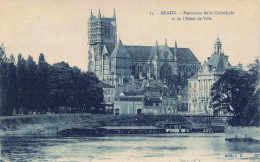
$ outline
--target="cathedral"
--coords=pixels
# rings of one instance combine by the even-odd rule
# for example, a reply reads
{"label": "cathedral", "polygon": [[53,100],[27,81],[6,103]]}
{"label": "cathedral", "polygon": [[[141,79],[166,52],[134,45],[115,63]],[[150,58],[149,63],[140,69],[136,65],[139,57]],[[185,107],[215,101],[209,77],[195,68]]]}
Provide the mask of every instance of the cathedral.
{"label": "cathedral", "polygon": [[116,14],[114,9],[112,17],[107,17],[101,16],[100,9],[97,16],[94,16],[91,9],[90,17],[88,21],[88,42],[89,46],[88,57],[88,71],[94,72],[102,82],[112,85],[121,85],[132,79],[145,79],[163,82],[167,82],[167,78],[171,76],[182,77],[187,78],[196,74],[201,66],[198,60],[189,48],[178,48],[176,40],[174,43],[176,45],[173,47],[168,46],[166,38],[164,45],[158,45],[156,40],[154,46],[142,46],[140,45],[136,46],[124,45],[122,41],[117,39],[117,35]]}

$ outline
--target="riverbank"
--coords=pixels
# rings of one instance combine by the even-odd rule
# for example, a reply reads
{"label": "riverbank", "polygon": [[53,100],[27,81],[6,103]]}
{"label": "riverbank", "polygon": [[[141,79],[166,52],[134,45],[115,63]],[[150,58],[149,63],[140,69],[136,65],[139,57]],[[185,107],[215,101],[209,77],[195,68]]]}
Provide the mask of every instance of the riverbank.
{"label": "riverbank", "polygon": [[229,141],[235,141],[254,142],[260,142],[260,129],[257,127],[253,127],[247,126],[249,127],[245,127],[239,126],[241,127],[236,127],[228,126],[226,129],[225,139]]}
{"label": "riverbank", "polygon": [[[205,118],[201,117],[194,117],[184,118],[178,115],[174,116],[163,115],[157,116],[151,115],[129,116],[118,116],[106,114],[45,114],[40,115],[24,116],[18,116],[0,117],[0,135],[54,135],[61,131],[69,129],[90,129],[102,127],[107,126],[157,126],[161,123],[178,123],[191,124],[196,127],[206,127]],[[226,125],[226,121],[222,119],[217,118],[213,118],[211,123],[214,125]]]}

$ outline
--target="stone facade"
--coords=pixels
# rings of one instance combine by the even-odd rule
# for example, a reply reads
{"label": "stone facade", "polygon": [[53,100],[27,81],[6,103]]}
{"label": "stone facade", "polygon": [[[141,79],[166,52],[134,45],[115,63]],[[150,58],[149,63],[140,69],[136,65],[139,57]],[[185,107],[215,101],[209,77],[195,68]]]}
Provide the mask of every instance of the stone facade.
{"label": "stone facade", "polygon": [[172,96],[170,91],[168,87],[164,86],[155,85],[151,85],[140,91],[133,91],[133,90],[126,92],[121,92],[119,96],[118,94],[115,98],[114,107],[114,114],[117,115],[122,115],[127,114],[129,115],[144,114],[163,115],[178,114],[177,97]]}
{"label": "stone facade", "polygon": [[227,69],[231,68],[231,66],[228,60],[228,56],[224,54],[222,50],[222,46],[221,42],[218,37],[214,45],[214,51],[207,61],[204,62],[202,67],[198,72],[197,74],[188,79],[188,108],[189,112],[193,113],[212,114],[213,114],[213,109],[209,107],[210,97],[210,93],[212,85],[218,80],[225,71]]}
{"label": "stone facade", "polygon": [[101,82],[100,85],[101,83],[100,87],[101,86],[103,90],[104,100],[103,104],[105,108],[105,112],[108,113],[113,113],[114,101],[116,92],[115,90],[115,86],[112,86]]}

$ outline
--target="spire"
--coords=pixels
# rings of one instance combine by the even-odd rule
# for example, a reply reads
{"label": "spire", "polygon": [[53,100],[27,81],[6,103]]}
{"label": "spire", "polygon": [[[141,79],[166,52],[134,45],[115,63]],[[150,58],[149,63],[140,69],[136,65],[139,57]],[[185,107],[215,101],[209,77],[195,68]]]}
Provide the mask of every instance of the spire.
{"label": "spire", "polygon": [[177,41],[175,40],[174,54],[174,61],[177,61]]}
{"label": "spire", "polygon": [[90,18],[92,18],[93,17],[92,8],[91,11]]}
{"label": "spire", "polygon": [[159,58],[158,57],[159,51],[158,43],[156,39],[156,48],[155,59]]}
{"label": "spire", "polygon": [[159,49],[157,39],[156,42],[156,51],[158,54]]}
{"label": "spire", "polygon": [[221,50],[222,46],[220,39],[219,41],[219,37],[217,34],[217,40],[215,42],[214,47],[215,45],[215,49],[214,53],[218,54],[221,53],[222,49]]}
{"label": "spire", "polygon": [[100,8],[99,9],[98,18],[101,19],[101,15]]}
{"label": "spire", "polygon": [[112,18],[116,19],[116,16],[115,9],[114,7],[113,16]]}

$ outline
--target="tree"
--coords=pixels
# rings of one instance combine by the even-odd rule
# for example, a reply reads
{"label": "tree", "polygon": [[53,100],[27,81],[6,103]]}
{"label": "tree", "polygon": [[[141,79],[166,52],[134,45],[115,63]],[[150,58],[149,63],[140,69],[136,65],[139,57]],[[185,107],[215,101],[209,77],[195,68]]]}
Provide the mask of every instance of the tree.
{"label": "tree", "polygon": [[[99,80],[94,73],[90,72],[86,72],[82,73],[82,92],[83,98],[84,96],[83,102],[85,109],[85,111],[96,113],[98,113],[102,112],[103,106],[102,108],[102,103],[104,99],[103,93],[103,89],[100,86],[100,82]],[[95,109],[92,109],[93,108]]]}
{"label": "tree", "polygon": [[26,62],[22,55],[20,54],[19,53],[18,58],[16,72],[17,80],[18,96],[18,103],[16,111],[18,113],[20,109],[21,112],[21,109],[25,109],[26,105],[25,104],[26,88],[27,75],[26,70]]}
{"label": "tree", "polygon": [[13,109],[15,109],[17,106],[17,89],[16,66],[14,65],[15,61],[15,60],[12,54],[8,60],[8,64],[6,80],[7,86],[6,84],[5,92],[3,98],[4,98],[3,103],[3,107],[1,111],[1,114],[4,115],[12,115]]}
{"label": "tree", "polygon": [[253,75],[256,76],[258,76],[258,83],[256,83],[256,86],[259,82],[260,78],[259,74],[260,68],[259,63],[260,65],[260,57],[257,57],[255,61],[252,63],[247,65],[248,70],[249,68],[248,72]]}
{"label": "tree", "polygon": [[39,57],[39,58],[36,75],[37,79],[36,88],[37,103],[38,111],[39,112],[43,113],[48,111],[48,70],[49,72],[48,67],[49,66],[48,64],[45,60],[44,55],[41,53]]}
{"label": "tree", "polygon": [[25,104],[28,111],[35,111],[36,106],[37,108],[36,97],[36,91],[35,93],[36,85],[36,72],[37,66],[35,62],[31,56],[29,54],[26,64],[26,72],[27,76],[25,88],[26,90],[24,100],[25,98]]}
{"label": "tree", "polygon": [[7,69],[7,59],[6,57],[4,45],[2,44],[0,47],[0,111],[1,111],[3,107],[2,102],[3,104],[3,99],[6,86],[6,81],[5,77],[6,79]]}
{"label": "tree", "polygon": [[260,125],[260,93],[260,84],[259,84],[256,90],[250,99],[247,106],[245,108],[244,113],[243,111],[244,116],[242,120],[243,125],[250,126],[255,126],[259,127]]}
{"label": "tree", "polygon": [[74,84],[73,79],[71,75],[71,70],[70,65],[64,62],[60,62],[55,64],[50,67],[49,76],[49,97],[52,107],[55,109],[62,106],[65,107],[69,107],[74,106],[73,104],[75,93],[74,94],[75,89],[74,88]]}
{"label": "tree", "polygon": [[260,80],[260,75],[259,77],[260,71],[260,65],[259,60],[260,62],[260,57],[257,57],[255,61],[247,66],[249,69],[249,73],[257,77],[258,77],[257,81],[255,86],[256,88],[247,105],[245,108],[244,113],[243,111],[244,117],[242,122],[244,125],[251,126],[260,126]]}
{"label": "tree", "polygon": [[99,113],[102,108],[102,103],[104,98],[103,95],[103,89],[99,86],[99,82],[100,82],[94,73],[84,72],[83,73],[76,67],[71,68],[68,64],[64,62],[60,62],[50,66],[49,77],[49,99],[52,111],[58,112],[58,108],[61,107],[67,108],[67,107],[71,108],[71,112],[88,112]]}
{"label": "tree", "polygon": [[226,110],[234,115],[233,119],[230,122],[231,125],[239,125],[243,124],[241,122],[243,117],[243,113],[246,106],[255,89],[257,78],[256,76],[245,71],[233,69],[230,69],[225,72],[216,83],[214,83],[212,88],[211,91],[211,105],[214,110],[215,115],[216,114],[220,111]]}

